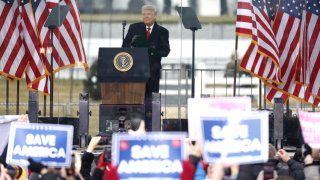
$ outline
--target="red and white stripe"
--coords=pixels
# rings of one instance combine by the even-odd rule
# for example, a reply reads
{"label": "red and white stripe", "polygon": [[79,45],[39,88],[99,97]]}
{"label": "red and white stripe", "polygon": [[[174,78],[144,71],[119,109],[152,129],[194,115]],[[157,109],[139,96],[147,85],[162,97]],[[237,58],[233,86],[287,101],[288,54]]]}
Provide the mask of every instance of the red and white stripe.
{"label": "red and white stripe", "polygon": [[35,21],[33,13],[33,9],[30,3],[27,3],[27,4],[21,7],[21,15],[22,19],[23,33],[24,41],[26,45],[26,51],[27,49],[29,55],[28,58],[29,66],[27,67],[26,74],[26,79],[27,83],[29,86],[42,78],[45,73],[44,65],[42,57],[43,56],[40,52],[41,45],[40,42],[36,28]]}
{"label": "red and white stripe", "polygon": [[24,72],[28,63],[25,58],[25,48],[23,42],[23,38],[21,34],[22,30],[21,23],[21,19],[19,9],[18,1],[14,1],[12,5],[10,5],[0,0],[0,74],[7,76],[7,77],[19,79],[22,78]]}
{"label": "red and white stripe", "polygon": [[59,0],[46,0],[46,2],[47,6],[51,9],[56,6],[59,2]]}
{"label": "red and white stripe", "polygon": [[317,98],[312,95],[310,90],[310,86],[301,84],[298,84],[293,81],[289,83],[292,83],[290,90],[290,92],[287,92],[282,89],[281,89],[276,86],[270,86],[272,87],[267,86],[267,93],[266,98],[270,101],[272,102],[275,97],[281,97],[286,101],[289,97],[289,96],[299,100],[302,101],[307,102],[315,105],[320,102],[317,99]]}
{"label": "red and white stripe", "polygon": [[319,16],[318,16],[307,11],[306,16],[306,40],[307,38],[306,46],[308,46],[304,49],[307,50],[306,54],[308,54],[307,58],[308,56],[307,72],[309,73],[306,73],[307,78],[310,78],[310,85],[311,91],[314,95],[319,96],[320,96],[320,72],[319,74],[320,68],[320,25],[319,27],[320,21]]}
{"label": "red and white stripe", "polygon": [[249,36],[256,40],[257,32],[257,31],[253,15],[253,8],[251,2],[251,0],[238,0],[237,11],[236,29],[236,33],[239,35]]}
{"label": "red and white stripe", "polygon": [[300,48],[299,50],[300,45],[299,40],[300,40],[300,36],[301,20],[280,11],[278,11],[277,15],[274,22],[273,29],[276,35],[276,39],[279,47],[281,72],[282,79],[284,83],[280,85],[272,85],[276,88],[267,88],[267,98],[270,102],[274,98],[273,95],[277,93],[274,91],[280,90],[283,92],[290,94],[298,98],[300,97],[305,98],[302,96],[298,96],[304,94],[304,92],[299,92],[305,88],[298,88],[299,90],[294,89],[296,85],[295,80],[295,75],[297,68],[297,64],[299,56]]}
{"label": "red and white stripe", "polygon": [[[54,29],[53,42],[53,71],[56,72],[64,68],[68,67],[79,66],[83,66],[87,69],[87,64],[86,57],[83,45],[83,36],[80,22],[80,18],[78,9],[75,0],[65,0],[64,3],[70,7],[70,11],[68,13],[66,18],[61,27]],[[46,1],[42,0],[39,5],[35,12],[35,18],[37,31],[39,34],[39,38],[41,43],[41,47],[47,49],[51,47],[50,40],[51,42],[50,32],[48,28],[44,27],[44,24],[52,8],[58,4],[58,0],[52,0],[46,3]],[[50,63],[51,57],[51,53],[46,53],[42,58],[45,70],[42,74],[42,78],[38,81],[33,83],[33,85],[28,88],[35,88],[44,87],[43,92],[49,92],[48,85],[43,85],[49,82],[49,78],[45,76],[50,72],[51,65]]]}
{"label": "red and white stripe", "polygon": [[272,59],[277,66],[279,67],[278,62],[279,64],[279,53],[277,45],[275,38],[275,36],[271,27],[271,21],[268,16],[266,10],[267,9],[263,9],[266,11],[261,11],[254,6],[253,7],[255,8],[253,8],[256,20],[258,35],[257,34],[258,40],[257,44],[258,46],[258,51],[268,57]]}
{"label": "red and white stripe", "polygon": [[44,76],[44,77],[39,80],[40,81],[36,81],[33,83],[28,85],[28,88],[31,89],[39,91],[45,94],[49,94],[50,92],[50,77],[48,76]]}
{"label": "red and white stripe", "polygon": [[237,35],[251,36],[252,41],[240,64],[240,66],[243,70],[251,72],[254,75],[266,80],[269,80],[276,83],[280,83],[281,81],[279,67],[279,54],[277,45],[274,34],[271,27],[271,22],[264,7],[264,11],[260,11],[259,9],[252,5],[251,0],[238,0],[236,31]]}
{"label": "red and white stripe", "polygon": [[309,49],[307,41],[306,21],[306,17],[305,12],[304,10],[301,22],[300,38],[299,43],[300,41],[300,55],[298,60],[297,61],[297,67],[295,75],[295,79],[296,83],[303,84],[305,85],[310,83],[309,82],[310,77],[307,77],[307,72],[306,74],[307,69],[309,56],[308,49]]}
{"label": "red and white stripe", "polygon": [[[73,65],[86,65],[86,57],[84,51],[82,40],[83,38],[79,15],[75,0],[65,0],[65,3],[71,8],[62,26],[54,30],[53,44],[54,48],[53,57],[54,57],[53,66],[54,71],[66,66]],[[47,16],[49,15],[49,5],[46,4],[42,0],[36,12],[37,28],[40,33],[40,37],[44,47],[46,48],[50,47],[50,33],[49,29],[43,26]],[[44,59],[45,63],[48,70],[50,69],[50,54]]]}
{"label": "red and white stripe", "polygon": [[251,72],[253,74],[258,77],[268,81],[276,82],[280,82],[280,79],[275,79],[280,76],[280,74],[276,75],[276,73],[280,73],[280,71],[277,71],[277,67],[275,65],[271,60],[264,56],[258,53],[258,48],[255,44],[251,43],[241,62],[240,61],[240,66],[243,70]]}

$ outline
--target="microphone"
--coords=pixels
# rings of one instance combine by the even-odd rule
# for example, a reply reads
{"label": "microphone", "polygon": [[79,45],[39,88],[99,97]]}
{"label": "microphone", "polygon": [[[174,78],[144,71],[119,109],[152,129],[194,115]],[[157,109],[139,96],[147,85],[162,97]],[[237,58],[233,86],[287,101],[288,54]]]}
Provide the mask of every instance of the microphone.
{"label": "microphone", "polygon": [[123,20],[122,23],[124,29],[125,27],[127,22],[125,21],[127,20]]}
{"label": "microphone", "polygon": [[137,131],[139,128],[141,123],[141,119],[139,118],[134,118],[132,119],[131,120],[131,128],[133,131]]}
{"label": "microphone", "polygon": [[122,23],[123,28],[122,33],[122,38],[124,41],[125,35],[124,37],[125,32],[126,20],[123,20]]}

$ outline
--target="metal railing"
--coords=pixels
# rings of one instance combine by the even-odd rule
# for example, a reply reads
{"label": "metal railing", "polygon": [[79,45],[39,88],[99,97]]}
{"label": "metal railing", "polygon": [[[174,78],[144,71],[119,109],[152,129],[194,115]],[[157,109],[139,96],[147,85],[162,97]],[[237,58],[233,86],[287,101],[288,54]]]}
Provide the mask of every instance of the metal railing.
{"label": "metal railing", "polygon": [[[187,114],[187,101],[191,94],[191,69],[162,69],[160,84],[161,102],[161,106],[163,114],[163,118],[186,118]],[[195,78],[195,97],[208,97],[229,96],[233,96],[233,90],[234,86],[233,81],[233,76],[229,76],[234,73],[232,70],[218,69],[196,69]],[[1,85],[2,86],[1,96],[4,101],[0,102],[0,114],[23,114],[27,112],[28,98],[26,88],[22,88],[19,81],[14,84],[8,80],[0,79]],[[248,96],[252,97],[252,106],[256,109],[265,109],[271,106],[267,104],[263,99],[265,90],[261,86],[258,78],[249,75],[242,72],[238,72],[236,87],[236,96]],[[79,103],[77,99],[78,96],[74,96],[72,102],[60,101],[54,101],[54,116],[76,116]],[[46,104],[39,94],[39,110],[42,111],[41,116],[47,116],[49,111],[49,104]],[[99,101],[90,102],[90,109],[97,109],[93,111],[93,116],[98,116]],[[310,105],[300,104],[305,107]]]}

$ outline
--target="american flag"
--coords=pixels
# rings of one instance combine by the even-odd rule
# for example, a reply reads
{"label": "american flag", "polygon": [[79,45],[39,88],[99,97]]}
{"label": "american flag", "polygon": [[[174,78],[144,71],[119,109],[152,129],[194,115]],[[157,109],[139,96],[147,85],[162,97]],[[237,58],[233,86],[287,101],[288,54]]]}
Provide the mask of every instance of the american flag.
{"label": "american flag", "polygon": [[253,8],[251,2],[251,0],[238,0],[237,14],[236,29],[236,33],[239,35],[248,36],[252,38],[253,40],[257,41],[257,33],[256,24],[254,20],[253,19]]}
{"label": "american flag", "polygon": [[24,72],[28,64],[28,63],[25,57],[26,56],[22,33],[21,19],[19,9],[19,5],[17,0],[0,0],[0,74],[1,74],[10,78],[18,79],[22,78]]}
{"label": "american flag", "polygon": [[[238,0],[236,31],[237,35],[251,36],[252,41],[240,64],[240,68],[246,71],[252,72],[252,74],[257,76],[263,79],[269,80],[276,83],[280,83],[281,81],[280,77],[279,54],[277,45],[271,24],[272,20],[270,17],[273,13],[268,12],[266,8],[267,8],[267,4],[266,4],[264,0]],[[272,4],[268,4],[269,8]],[[276,7],[274,3],[274,10]]]}
{"label": "american flag", "polygon": [[273,22],[275,18],[277,10],[278,10],[279,4],[279,0],[266,0],[266,7],[268,15],[271,21]]}
{"label": "american flag", "polygon": [[54,51],[53,55],[54,59],[53,66],[55,72],[68,67],[81,66],[87,67],[87,62],[82,41],[83,38],[78,9],[75,0],[66,0],[62,1],[56,0],[7,0],[0,0],[0,74],[5,75],[10,78],[20,79],[25,71],[27,84],[29,88],[41,91],[45,93],[49,93],[49,88],[50,62],[50,54],[45,52],[50,46],[50,33],[44,24],[52,8],[60,3],[64,3],[70,7],[70,11],[67,15],[66,19],[61,27],[54,30],[54,43],[53,47]]}
{"label": "american flag", "polygon": [[258,53],[258,48],[255,44],[251,43],[247,51],[241,61],[239,66],[242,70],[250,72],[255,76],[267,81],[271,81],[276,83],[280,83],[280,79],[277,78],[280,77],[280,71],[277,71],[278,68],[273,61],[262,55]]}
{"label": "american flag", "polygon": [[320,1],[312,0],[308,0],[306,3],[306,10],[304,14],[303,23],[305,26],[303,33],[304,37],[304,42],[302,48],[302,61],[304,69],[300,70],[306,75],[302,76],[306,78],[306,83],[310,83],[310,88],[313,95],[320,96],[320,73],[319,75],[320,67],[320,25],[319,27],[320,21]]}
{"label": "american flag", "polygon": [[[303,11],[304,4],[304,0],[281,0],[277,14],[273,25],[273,29],[275,33],[277,42],[279,47],[280,59],[280,63],[282,75],[282,79],[284,83],[280,85],[273,84],[271,87],[267,88],[267,98],[270,102],[274,98],[276,94],[280,94],[282,97],[286,97],[291,96],[305,101],[313,104],[315,101],[310,91],[310,87],[307,86],[300,83],[296,83],[295,78],[297,71],[298,73],[297,66],[299,64],[301,41],[301,23]],[[280,91],[281,93],[276,92]]]}
{"label": "american flag", "polygon": [[[33,13],[33,4],[29,3],[33,1],[25,0],[20,0],[21,12],[20,11],[22,25],[23,29],[23,34],[26,51],[27,56],[26,57],[29,63],[29,65],[26,70],[26,81],[28,86],[30,86],[34,83],[36,83],[42,79],[43,78],[44,78],[46,72],[45,69],[43,58],[43,54],[40,53],[41,45],[39,36],[37,31],[36,26],[35,18]],[[47,91],[41,90],[40,91],[47,93]]]}
{"label": "american flag", "polygon": [[308,59],[309,59],[307,51],[308,50],[304,48],[308,48],[307,41],[306,22],[306,18],[305,3],[303,7],[303,8],[301,24],[300,35],[300,41],[299,39],[300,47],[300,54],[298,59],[297,60],[297,64],[295,76],[295,82],[303,85],[304,84],[309,84],[309,76],[307,79],[307,74],[306,74],[308,63]]}
{"label": "american flag", "polygon": [[50,92],[50,76],[46,75],[45,75],[41,77],[41,79],[30,84],[28,84],[28,89],[31,90],[35,90],[40,91],[45,94],[49,94]]}
{"label": "american flag", "polygon": [[[83,66],[87,69],[87,62],[82,40],[83,40],[83,36],[80,21],[80,17],[76,2],[75,0],[66,0],[62,1],[54,0],[50,0],[48,3],[44,0],[35,0],[33,4],[33,8],[31,12],[35,17],[35,24],[36,30],[39,36],[39,40],[41,48],[48,50],[50,47],[50,32],[48,28],[44,27],[44,24],[52,8],[60,3],[61,4],[67,4],[70,8],[66,18],[61,27],[54,29],[53,42],[53,68],[54,72],[61,70],[68,67]],[[51,53],[44,53],[42,57],[42,61],[45,68],[42,69],[46,70],[41,74],[41,78],[34,81],[28,75],[33,73],[33,70],[29,68],[27,72],[27,80],[30,79],[29,88],[38,90],[42,91],[46,93],[49,92],[49,87],[48,83],[50,82],[48,77],[45,76],[49,75],[51,65],[50,63]]]}
{"label": "american flag", "polygon": [[263,0],[252,0],[252,2],[257,28],[256,26],[257,30],[258,43],[257,41],[258,47],[258,51],[266,56],[270,58],[277,63],[278,63],[279,59],[279,54],[277,45],[273,31],[271,25],[271,20],[268,14],[266,7],[265,1]]}

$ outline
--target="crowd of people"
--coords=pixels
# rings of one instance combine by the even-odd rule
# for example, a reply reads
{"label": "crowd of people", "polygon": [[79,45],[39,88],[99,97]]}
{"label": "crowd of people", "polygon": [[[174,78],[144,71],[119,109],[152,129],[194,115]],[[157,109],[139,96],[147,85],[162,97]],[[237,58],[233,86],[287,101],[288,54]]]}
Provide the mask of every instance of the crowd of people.
{"label": "crowd of people", "polygon": [[[212,164],[205,162],[202,158],[202,152],[200,143],[196,141],[190,142],[188,148],[189,158],[181,162],[183,171],[180,179],[185,180],[201,180],[210,179],[214,180],[227,179],[251,180],[274,179],[283,179],[288,180],[292,179],[301,180],[320,180],[319,169],[319,150],[313,149],[305,143],[302,148],[298,148],[293,157],[290,157],[288,152],[283,149],[276,150],[272,144],[269,144],[269,158],[267,162],[261,163],[242,165],[225,165],[223,162]],[[81,153],[81,158],[77,152],[73,154],[71,166],[66,168],[55,168],[47,166],[30,158],[28,159],[29,165],[27,169],[21,167],[16,165],[11,165],[6,163],[6,156],[7,148],[3,152],[0,159],[1,166],[0,180],[23,179],[72,179],[99,180],[97,179],[115,180],[119,179],[119,175],[117,171],[117,166],[112,165],[111,160],[111,150],[102,152],[96,159],[94,153],[101,140],[101,136],[97,136],[92,138],[85,152]],[[141,121],[139,128],[127,131],[133,136],[144,135],[145,131],[144,121]]]}

